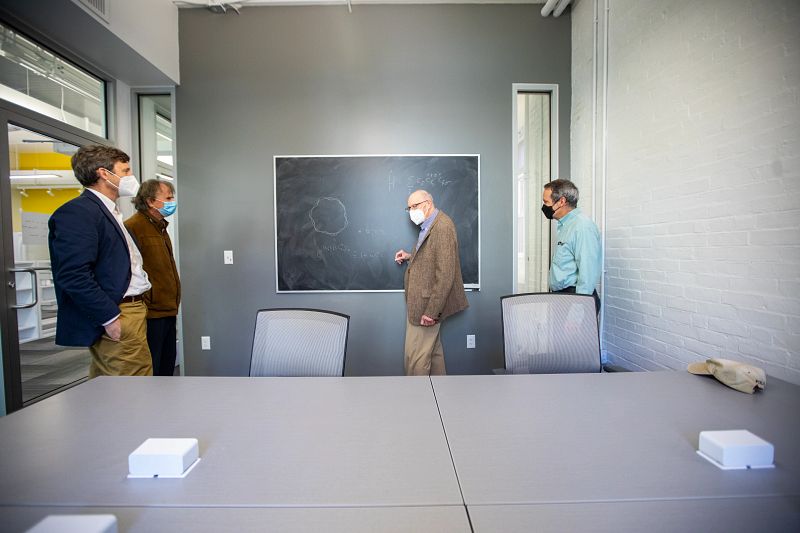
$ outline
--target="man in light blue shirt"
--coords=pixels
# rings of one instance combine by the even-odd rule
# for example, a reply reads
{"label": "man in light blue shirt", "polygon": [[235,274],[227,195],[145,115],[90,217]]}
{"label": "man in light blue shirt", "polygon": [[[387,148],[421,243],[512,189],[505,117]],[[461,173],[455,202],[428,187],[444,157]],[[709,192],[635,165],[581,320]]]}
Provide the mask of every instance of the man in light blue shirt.
{"label": "man in light blue shirt", "polygon": [[542,213],[549,219],[557,219],[557,243],[554,249],[549,276],[549,287],[551,292],[563,292],[594,295],[597,313],[600,309],[600,301],[595,288],[600,280],[602,265],[600,234],[597,225],[577,208],[579,192],[576,186],[569,180],[559,179],[544,185]]}

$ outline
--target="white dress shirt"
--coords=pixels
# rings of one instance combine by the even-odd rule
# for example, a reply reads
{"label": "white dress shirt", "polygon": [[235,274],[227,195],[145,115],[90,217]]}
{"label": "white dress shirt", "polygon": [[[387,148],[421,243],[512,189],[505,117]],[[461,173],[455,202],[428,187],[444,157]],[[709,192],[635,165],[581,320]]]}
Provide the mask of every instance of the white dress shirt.
{"label": "white dress shirt", "polygon": [[139,250],[124,225],[122,215],[115,202],[103,194],[93,189],[88,188],[92,193],[99,197],[105,206],[114,217],[118,224],[125,238],[129,252],[131,264],[131,279],[127,290],[124,295],[125,297],[132,296],[138,296],[152,288],[147,275],[143,268],[143,260]]}

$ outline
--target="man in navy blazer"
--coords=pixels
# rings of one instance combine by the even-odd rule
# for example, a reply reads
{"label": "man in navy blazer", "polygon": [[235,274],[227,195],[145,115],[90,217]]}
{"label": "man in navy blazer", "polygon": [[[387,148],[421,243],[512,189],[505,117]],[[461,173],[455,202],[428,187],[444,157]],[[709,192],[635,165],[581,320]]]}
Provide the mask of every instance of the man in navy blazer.
{"label": "man in navy blazer", "polygon": [[136,194],[139,184],[131,173],[130,158],[123,152],[115,148],[101,145],[82,146],[72,157],[72,166],[76,177],[86,189],[80,196],[62,205],[49,219],[49,247],[58,308],[56,344],[66,346],[89,346],[92,357],[89,373],[90,378],[100,375],[152,375],[152,363],[146,337],[146,309],[142,295],[152,287],[142,267],[142,257],[123,224],[122,215],[114,202],[120,197],[129,197]]}

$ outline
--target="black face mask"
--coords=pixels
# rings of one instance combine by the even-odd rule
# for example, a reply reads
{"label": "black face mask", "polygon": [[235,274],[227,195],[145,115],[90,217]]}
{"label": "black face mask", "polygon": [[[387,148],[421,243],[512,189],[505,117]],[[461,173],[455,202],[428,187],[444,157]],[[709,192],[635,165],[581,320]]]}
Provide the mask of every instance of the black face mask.
{"label": "black face mask", "polygon": [[553,206],[548,206],[544,204],[543,204],[541,208],[542,211],[544,215],[547,219],[553,219],[555,210],[554,210]]}

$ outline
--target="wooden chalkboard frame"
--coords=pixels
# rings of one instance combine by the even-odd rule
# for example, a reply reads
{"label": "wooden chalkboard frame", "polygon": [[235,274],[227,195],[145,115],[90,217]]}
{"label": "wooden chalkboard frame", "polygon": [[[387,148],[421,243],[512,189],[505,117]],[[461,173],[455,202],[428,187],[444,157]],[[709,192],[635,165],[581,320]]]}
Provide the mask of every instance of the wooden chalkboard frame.
{"label": "wooden chalkboard frame", "polygon": [[[477,227],[477,266],[477,283],[465,283],[465,290],[480,290],[480,241],[481,237],[480,230],[480,154],[355,154],[333,155],[326,154],[324,155],[273,155],[273,211],[275,258],[275,285],[276,293],[297,293],[301,294],[310,293],[335,293],[350,292],[359,293],[382,292],[403,292],[403,288],[395,289],[304,289],[297,290],[281,289],[280,278],[279,234],[278,219],[278,161],[286,159],[339,158],[421,158],[475,158],[477,167],[477,206],[475,206],[475,215]],[[405,243],[399,242],[396,246],[400,247]]]}

